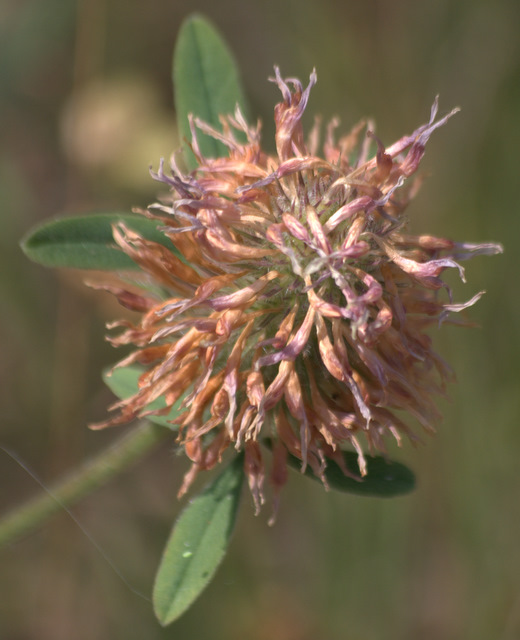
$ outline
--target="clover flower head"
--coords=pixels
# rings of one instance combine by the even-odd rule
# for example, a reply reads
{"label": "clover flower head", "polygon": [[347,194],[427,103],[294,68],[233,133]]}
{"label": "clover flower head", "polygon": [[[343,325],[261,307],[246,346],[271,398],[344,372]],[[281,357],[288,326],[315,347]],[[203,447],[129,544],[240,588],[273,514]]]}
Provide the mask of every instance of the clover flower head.
{"label": "clover flower head", "polygon": [[[113,425],[155,412],[148,406],[160,396],[166,400],[165,414],[180,401],[180,412],[172,422],[178,429],[178,439],[192,463],[179,493],[185,493],[199,471],[215,467],[228,447],[244,451],[244,468],[257,510],[264,501],[266,450],[259,446],[264,439],[271,442],[269,473],[275,496],[286,480],[286,455],[295,456],[326,483],[324,472],[328,459],[335,460],[347,473],[340,450],[349,446],[357,450],[360,475],[367,473],[364,452],[386,451],[387,437],[417,439],[402,416],[410,416],[429,432],[440,417],[434,401],[453,377],[450,367],[433,349],[428,330],[477,302],[483,292],[458,305],[440,276],[445,269],[455,269],[464,281],[462,260],[476,254],[500,253],[500,245],[459,243],[427,235],[409,235],[404,210],[417,189],[416,173],[430,136],[458,110],[437,119],[437,99],[428,122],[386,148],[362,121],[347,136],[336,138],[337,120],[328,124],[321,157],[317,122],[306,140],[301,120],[317,75],[313,72],[306,88],[296,79],[283,79],[277,67],[273,78],[283,98],[275,107],[276,155],[268,155],[260,145],[260,126],[249,126],[238,108],[233,116],[221,117],[222,133],[193,117],[191,147],[199,166],[187,175],[173,161],[167,173],[163,160],[153,177],[169,187],[172,196],[142,213],[155,220],[171,243],[171,249],[148,240],[121,223],[114,228],[114,240],[141,268],[156,294],[106,285],[126,307],[142,314],[136,323],[122,322],[123,333],[110,339],[114,345],[133,345],[136,349],[117,366],[139,363],[144,366],[137,394],[114,405],[118,414],[96,428]],[[222,142],[228,150],[226,157],[204,158],[197,141],[199,131]]]}

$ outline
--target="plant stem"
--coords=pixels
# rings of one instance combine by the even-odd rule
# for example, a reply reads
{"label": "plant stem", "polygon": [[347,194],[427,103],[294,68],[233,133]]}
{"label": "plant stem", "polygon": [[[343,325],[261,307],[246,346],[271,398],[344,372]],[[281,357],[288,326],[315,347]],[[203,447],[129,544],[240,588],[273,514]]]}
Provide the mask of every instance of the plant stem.
{"label": "plant stem", "polygon": [[54,513],[69,507],[102,485],[144,455],[155,445],[170,435],[169,429],[146,422],[142,422],[134,430],[127,434],[96,456],[85,463],[77,470],[47,490],[45,494],[36,498],[17,508],[0,520],[0,548],[35,529]]}

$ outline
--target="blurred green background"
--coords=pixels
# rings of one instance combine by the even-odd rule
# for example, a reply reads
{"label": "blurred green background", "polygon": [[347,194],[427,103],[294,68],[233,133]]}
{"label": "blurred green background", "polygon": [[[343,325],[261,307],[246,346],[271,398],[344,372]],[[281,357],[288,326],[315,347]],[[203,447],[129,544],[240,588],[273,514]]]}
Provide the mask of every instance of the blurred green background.
{"label": "blurred green background", "polygon": [[[51,272],[26,261],[19,248],[20,238],[34,225],[56,214],[127,209],[152,203],[158,190],[147,170],[177,147],[170,78],[171,53],[180,23],[191,11],[205,12],[217,25],[238,57],[254,111],[263,119],[265,146],[273,148],[272,108],[279,95],[268,79],[274,64],[306,81],[314,65],[319,73],[307,114],[339,115],[345,131],[364,114],[376,118],[378,135],[387,145],[427,120],[434,96],[439,93],[443,113],[460,104],[463,110],[431,139],[421,168],[431,176],[409,210],[413,230],[475,242],[491,240],[505,243],[504,256],[476,258],[467,265],[468,285],[454,283],[457,300],[465,300],[481,289],[489,291],[471,312],[482,328],[463,330],[446,326],[434,340],[458,373],[437,437],[415,451],[407,445],[392,454],[415,469],[420,484],[413,495],[388,501],[331,494],[292,473],[275,528],[267,528],[268,508],[256,519],[246,494],[230,552],[212,584],[195,606],[173,626],[162,630],[154,620],[150,603],[130,590],[78,526],[64,513],[52,518],[41,530],[0,551],[0,638],[8,640],[131,640],[177,638],[208,640],[381,640],[514,640],[520,638],[519,318],[518,276],[520,216],[518,201],[520,130],[520,5],[517,0],[351,1],[330,0],[185,2],[110,0],[4,0],[0,7],[0,194],[2,199],[0,353],[0,444],[17,453],[47,484],[114,440],[118,431],[90,433],[85,424],[102,419],[112,395],[101,384],[100,371],[120,356],[104,342],[104,323],[121,315],[111,298],[84,288],[77,273]],[[162,548],[179,505],[175,496],[185,465],[167,444],[73,509],[76,516],[134,589],[149,595]],[[0,450],[0,514],[41,491],[23,469]]]}

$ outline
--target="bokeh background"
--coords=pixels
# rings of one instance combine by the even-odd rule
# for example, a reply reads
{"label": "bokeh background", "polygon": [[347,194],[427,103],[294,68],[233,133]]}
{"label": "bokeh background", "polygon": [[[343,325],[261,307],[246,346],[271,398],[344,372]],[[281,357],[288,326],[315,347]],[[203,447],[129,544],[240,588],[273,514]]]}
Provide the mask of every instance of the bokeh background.
{"label": "bokeh background", "polygon": [[[364,114],[376,118],[378,135],[387,145],[427,120],[434,96],[439,93],[443,112],[459,104],[463,111],[432,137],[422,167],[430,176],[409,210],[413,230],[477,242],[492,240],[505,243],[504,256],[476,258],[467,264],[468,285],[453,282],[458,300],[466,300],[482,288],[489,292],[471,312],[481,328],[465,330],[445,326],[435,340],[458,374],[438,435],[416,451],[406,445],[393,456],[408,463],[418,474],[418,489],[410,496],[388,501],[325,493],[319,485],[292,474],[275,528],[267,528],[268,509],[256,519],[246,494],[230,552],[213,582],[195,606],[171,628],[161,629],[153,617],[151,604],[130,589],[149,595],[161,550],[179,506],[175,496],[185,466],[168,443],[74,508],[74,513],[104,554],[65,513],[53,517],[41,530],[0,551],[0,638],[8,640],[149,640],[179,638],[206,640],[398,640],[514,640],[520,638],[520,410],[519,338],[520,298],[518,291],[520,211],[518,201],[520,130],[520,4],[515,0],[393,0],[249,1],[5,0],[0,4],[0,301],[0,445],[13,451],[48,484],[105,446],[122,432],[91,433],[85,424],[103,417],[111,396],[100,381],[100,371],[119,356],[104,341],[104,323],[120,314],[108,296],[85,289],[77,273],[48,271],[28,262],[19,249],[20,238],[34,225],[56,215],[128,209],[153,202],[157,189],[147,170],[177,147],[170,74],[171,53],[180,23],[193,10],[208,14],[228,40],[240,63],[253,109],[264,121],[265,144],[272,147],[272,108],[279,95],[268,79],[274,63],[305,80],[315,65],[319,76],[307,111],[341,118],[345,131]],[[25,470],[0,449],[0,514],[41,491]],[[103,554],[115,565],[128,583],[119,578]]]}

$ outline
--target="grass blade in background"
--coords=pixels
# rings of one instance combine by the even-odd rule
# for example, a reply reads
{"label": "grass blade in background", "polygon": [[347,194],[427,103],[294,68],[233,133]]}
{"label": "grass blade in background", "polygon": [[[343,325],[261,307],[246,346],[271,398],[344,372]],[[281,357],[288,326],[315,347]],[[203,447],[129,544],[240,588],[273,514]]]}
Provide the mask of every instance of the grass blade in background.
{"label": "grass blade in background", "polygon": [[232,463],[199,495],[190,501],[175,524],[164,551],[155,582],[153,596],[154,610],[161,624],[166,625],[172,622],[188,609],[210,581],[226,552],[235,522],[243,478],[243,455],[238,455]]}
{"label": "grass blade in background", "polygon": [[[187,19],[180,28],[173,60],[173,75],[175,106],[180,134],[191,142],[191,134],[188,121],[188,113],[200,118],[220,131],[219,114],[233,114],[237,102],[247,119],[247,104],[241,84],[238,68],[231,52],[220,35],[208,20],[195,14]],[[212,138],[198,132],[197,137],[202,153],[209,157],[220,157],[227,154],[226,147]],[[189,169],[196,168],[195,160],[191,151],[186,150],[185,159]]]}
{"label": "grass blade in background", "polygon": [[123,222],[130,228],[141,234],[145,238],[157,242],[167,247],[171,251],[178,254],[177,250],[164,234],[157,229],[157,222],[138,215],[114,213],[109,213],[57,219],[46,223],[32,230],[22,241],[21,246],[28,258],[47,267],[66,267],[103,270],[134,269],[139,267],[116,246],[112,233],[112,223]]}

